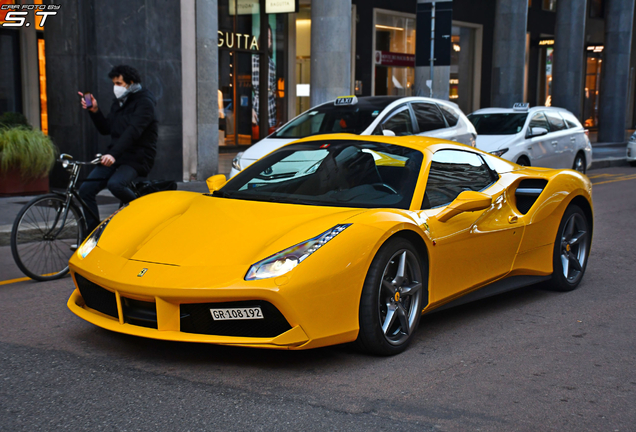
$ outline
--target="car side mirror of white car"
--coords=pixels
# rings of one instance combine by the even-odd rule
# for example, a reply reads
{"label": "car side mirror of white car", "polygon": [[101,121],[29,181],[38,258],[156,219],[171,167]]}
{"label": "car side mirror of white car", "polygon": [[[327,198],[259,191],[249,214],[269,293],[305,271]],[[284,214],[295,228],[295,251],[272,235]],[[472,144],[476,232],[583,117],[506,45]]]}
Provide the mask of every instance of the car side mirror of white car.
{"label": "car side mirror of white car", "polygon": [[397,135],[394,132],[388,129],[383,129],[382,132],[384,136],[390,136],[394,137]]}
{"label": "car side mirror of white car", "polygon": [[548,133],[548,131],[546,128],[540,127],[532,127],[530,133],[530,137],[542,136]]}

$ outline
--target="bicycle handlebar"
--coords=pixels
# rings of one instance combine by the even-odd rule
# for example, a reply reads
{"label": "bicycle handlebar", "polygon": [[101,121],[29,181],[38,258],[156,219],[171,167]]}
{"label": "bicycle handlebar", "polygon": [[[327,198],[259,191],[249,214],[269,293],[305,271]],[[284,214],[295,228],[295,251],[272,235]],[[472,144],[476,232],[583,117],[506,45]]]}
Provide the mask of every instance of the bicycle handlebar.
{"label": "bicycle handlebar", "polygon": [[101,161],[101,154],[96,154],[94,159],[90,161],[74,161],[72,156],[68,154],[63,153],[59,155],[58,161],[62,163],[63,168],[67,168],[74,165],[98,165]]}

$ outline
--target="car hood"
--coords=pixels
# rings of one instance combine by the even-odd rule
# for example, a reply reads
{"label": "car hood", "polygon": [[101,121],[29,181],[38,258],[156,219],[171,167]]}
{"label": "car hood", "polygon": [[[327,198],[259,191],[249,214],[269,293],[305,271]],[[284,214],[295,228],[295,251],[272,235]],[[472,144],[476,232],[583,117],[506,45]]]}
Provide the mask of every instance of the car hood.
{"label": "car hood", "polygon": [[314,237],[365,210],[361,209],[299,205],[251,201],[223,198],[189,192],[178,191],[152,194],[133,202],[112,219],[98,243],[99,248],[127,259],[145,262],[183,266],[219,266],[250,265],[284,249]]}
{"label": "car hood", "polygon": [[[285,145],[294,141],[296,139],[290,138],[285,139],[275,138],[266,138],[256,143],[246,150],[241,157],[241,160],[248,160],[252,162],[259,159],[269,153]],[[245,166],[241,167],[245,169]]]}
{"label": "car hood", "polygon": [[481,150],[489,152],[501,149],[511,145],[515,143],[518,139],[518,135],[477,135],[476,142],[476,147]]}

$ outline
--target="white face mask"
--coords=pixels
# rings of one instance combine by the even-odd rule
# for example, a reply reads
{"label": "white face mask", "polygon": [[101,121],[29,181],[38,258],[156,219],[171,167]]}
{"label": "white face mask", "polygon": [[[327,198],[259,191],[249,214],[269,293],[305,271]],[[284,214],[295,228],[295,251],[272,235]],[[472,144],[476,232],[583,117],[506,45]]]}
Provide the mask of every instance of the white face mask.
{"label": "white face mask", "polygon": [[121,98],[125,93],[127,90],[127,88],[122,86],[116,85],[115,84],[113,90],[117,99]]}

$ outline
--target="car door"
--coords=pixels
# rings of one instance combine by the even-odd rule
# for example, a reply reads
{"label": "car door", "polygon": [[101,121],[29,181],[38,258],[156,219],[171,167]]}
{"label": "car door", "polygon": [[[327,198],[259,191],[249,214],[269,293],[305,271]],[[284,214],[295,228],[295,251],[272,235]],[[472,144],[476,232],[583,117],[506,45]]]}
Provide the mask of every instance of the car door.
{"label": "car door", "polygon": [[451,107],[440,103],[438,106],[441,111],[448,126],[453,133],[454,137],[453,140],[474,147],[475,143],[476,133],[473,133],[472,127],[469,129],[472,124],[465,124],[467,120],[461,119],[464,116],[458,108]]}
{"label": "car door", "polygon": [[457,140],[456,132],[451,128],[449,128],[439,107],[435,103],[415,102],[410,104],[413,110],[418,129],[418,135],[435,137],[450,140]]}
{"label": "car door", "polygon": [[572,167],[574,163],[574,159],[578,151],[578,150],[586,148],[586,138],[584,129],[576,117],[571,113],[567,111],[559,111],[559,112],[565,121],[568,128],[568,139],[566,151],[568,158],[569,166]]}
{"label": "car door", "polygon": [[545,113],[547,119],[550,126],[550,143],[554,152],[553,162],[549,167],[556,168],[571,168],[573,156],[570,155],[568,148],[571,148],[570,137],[571,134],[569,133],[565,122],[558,112],[553,110],[546,110]]}
{"label": "car door", "polygon": [[374,134],[382,135],[383,131],[388,130],[392,131],[397,136],[413,135],[415,133],[415,129],[410,109],[407,104],[404,104],[389,113],[381,122]]}
{"label": "car door", "polygon": [[[420,218],[425,221],[423,228],[435,243],[430,255],[431,282],[430,299],[432,303],[455,297],[472,288],[497,279],[508,273],[512,267],[523,233],[523,224],[518,220],[518,216],[506,198],[504,185],[500,184],[498,175],[488,167],[481,156],[470,151],[450,150],[439,150],[433,156],[429,170]],[[461,213],[443,223],[436,218],[462,191],[480,191],[493,199],[492,205],[484,210]]]}
{"label": "car door", "polygon": [[[542,167],[555,167],[558,163],[556,156],[555,150],[558,145],[558,138],[553,135],[550,131],[550,126],[544,111],[533,113],[528,125],[526,136],[529,147],[528,149],[531,157],[531,165]],[[549,132],[545,135],[531,136],[531,132],[533,128],[543,128]]]}

